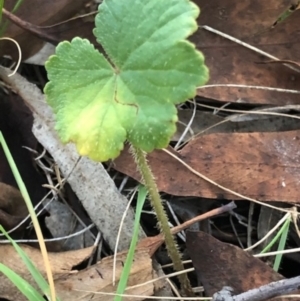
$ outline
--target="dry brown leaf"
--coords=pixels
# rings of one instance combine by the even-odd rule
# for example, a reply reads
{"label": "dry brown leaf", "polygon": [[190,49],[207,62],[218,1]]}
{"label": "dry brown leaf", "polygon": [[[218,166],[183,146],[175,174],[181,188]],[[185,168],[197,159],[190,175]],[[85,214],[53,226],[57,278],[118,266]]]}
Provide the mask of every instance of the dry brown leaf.
{"label": "dry brown leaf", "polygon": [[[84,270],[78,271],[71,271],[72,267],[77,265],[89,256],[93,247],[80,250],[57,253],[49,253],[49,257],[55,282],[55,286],[58,297],[62,300],[82,300],[80,301],[90,300],[94,293],[81,292],[78,290],[109,292],[114,292],[116,288],[112,284],[113,256],[105,258],[94,265]],[[147,249],[140,249],[136,251],[129,279],[128,286],[139,284],[153,279],[155,275],[152,268],[152,262]],[[1,263],[12,269],[32,285],[37,288],[35,283],[25,266],[13,247],[9,245],[0,245],[0,253]],[[2,274],[0,274],[0,297],[10,300],[16,300],[21,301],[26,300],[11,282]],[[22,248],[31,259],[44,276],[46,275],[43,260],[40,251],[22,244]],[[130,289],[125,293],[130,294],[135,294],[147,296],[153,294],[155,284],[151,283],[137,288]],[[122,252],[117,255],[116,278],[116,286],[120,277],[124,262],[126,258],[127,252]],[[99,300],[113,300],[113,296],[107,296],[99,295]]]}
{"label": "dry brown leaf", "polygon": [[[113,300],[115,296],[103,295],[97,295],[91,292],[115,292],[123,268],[123,264],[126,260],[127,252],[121,252],[123,253],[118,253],[116,271],[116,285],[112,286],[113,261],[113,257],[108,257],[87,269],[79,272],[75,274],[71,274],[66,277],[62,277],[54,282],[57,291],[57,295],[63,300],[76,300],[87,301],[95,298],[96,300],[105,301]],[[147,249],[137,249],[135,254],[134,261],[132,265],[130,275],[127,286],[128,287],[143,283],[156,277],[152,267],[152,262]],[[154,284],[150,283],[142,286],[126,290],[125,293],[145,296],[149,296],[153,294],[154,290]],[[126,298],[126,300],[141,300],[145,298]],[[84,292],[85,291],[90,291],[90,293]]]}
{"label": "dry brown leaf", "polygon": [[[187,249],[193,262],[199,282],[203,285],[207,296],[211,296],[216,292],[220,290],[225,286],[231,286],[234,290],[234,294],[238,294],[269,283],[283,279],[284,277],[275,271],[265,263],[239,248],[235,246],[219,241],[207,233],[192,231],[187,231]],[[298,298],[276,298],[276,300],[286,301],[291,300],[296,301]]]}
{"label": "dry brown leaf", "polygon": [[[11,186],[4,183],[0,182],[0,224],[8,231],[16,226],[27,216],[28,212],[25,202],[20,192],[15,188]],[[22,227],[17,230],[19,231],[22,230]]]}
{"label": "dry brown leaf", "polygon": [[60,41],[70,40],[76,36],[80,36],[89,39],[92,43],[96,44],[96,40],[93,34],[94,22],[94,18],[96,14],[97,10],[97,6],[95,2],[95,7],[85,6],[86,10],[82,11],[83,13],[62,22],[55,24],[47,26],[39,26],[32,23],[26,21],[17,16],[17,15],[10,12],[5,9],[3,11],[3,15],[10,20],[14,24],[44,41],[46,41],[56,46]]}
{"label": "dry brown leaf", "polygon": [[[290,118],[286,116],[268,115],[268,111],[257,108],[248,112],[251,114],[243,114],[245,113],[231,115],[226,118],[210,113],[197,110],[190,128],[183,141],[194,139],[195,135],[199,133],[207,135],[213,133],[240,133],[265,132],[292,131],[300,128],[300,120],[295,118]],[[180,122],[177,123],[177,131],[172,138],[172,141],[178,141],[181,137],[192,117],[193,111],[189,109],[185,109],[183,110],[178,110],[178,115]],[[269,107],[268,110],[272,113],[276,112],[280,114],[280,110],[287,114],[293,111],[296,112],[299,108],[295,106],[272,107],[272,111]],[[252,111],[261,112],[261,114],[253,114],[255,113]],[[263,114],[264,111],[267,114]]]}
{"label": "dry brown leaf", "polygon": [[[300,135],[299,131],[288,131],[290,132],[260,133],[246,133],[212,134],[197,138],[192,141],[179,152],[174,152],[178,157],[197,171],[203,174],[219,184],[243,195],[265,201],[275,201],[298,202],[300,195],[300,154],[299,147]],[[239,198],[211,184],[194,174],[174,158],[162,151],[157,150],[148,155],[148,160],[156,179],[159,190],[173,195],[184,196],[198,196],[208,198],[235,199]],[[114,168],[140,181],[140,177],[130,154],[126,150],[115,160]]]}
{"label": "dry brown leaf", "polygon": [[[205,232],[199,231],[187,231],[187,250],[191,257],[200,282],[204,285],[205,290],[208,295],[211,295],[227,285],[233,287],[236,295],[250,289],[258,287],[267,283],[283,279],[283,276],[277,273],[269,266],[259,259],[254,257],[250,254],[235,246],[227,243],[223,243]],[[205,257],[205,261],[201,259]]]}
{"label": "dry brown leaf", "polygon": [[[14,13],[21,19],[36,25],[51,25],[68,19],[76,14],[89,0],[56,0],[52,1],[36,0],[28,0],[22,3],[18,10]],[[15,39],[21,46],[23,58],[27,58],[35,54],[43,45],[45,42],[21,28],[9,22],[9,24],[5,33],[5,36]],[[10,42],[1,41],[1,49],[0,54],[1,56],[5,54],[17,57],[17,53],[15,45]],[[4,8],[11,12],[16,2],[15,0],[6,0],[4,3]],[[3,22],[7,19],[3,16]]]}
{"label": "dry brown leaf", "polygon": [[[208,1],[204,0],[194,0],[201,7],[201,14],[198,20],[199,26],[206,25],[269,53],[281,60],[300,61],[300,55],[299,51],[300,43],[298,31],[299,26],[299,9],[289,17],[287,22],[283,22],[272,28],[272,26],[279,16],[290,4],[291,0],[276,1],[278,0],[262,1],[258,0],[246,1],[225,0],[221,2],[217,0]],[[300,89],[299,80],[299,73],[286,67],[282,64],[257,64],[271,59],[255,52],[216,34],[200,28],[191,38],[203,52],[210,71],[210,80],[208,84],[237,84],[276,87],[286,89]],[[204,97],[226,101],[240,101],[244,102],[278,104],[299,104],[299,95],[258,90],[237,88],[215,87],[204,89],[199,89],[198,94]]]}
{"label": "dry brown leaf", "polygon": [[[77,265],[90,256],[93,247],[85,249],[58,253],[48,253],[54,279],[57,279],[64,275],[69,275],[73,266]],[[37,287],[30,273],[12,245],[0,244],[0,253],[1,263],[7,266],[13,270],[19,275],[35,287]],[[19,301],[26,300],[12,283],[0,272],[0,297],[10,300],[17,300]],[[44,262],[41,253],[38,249],[33,248],[26,245],[20,245],[44,277],[46,277]]]}

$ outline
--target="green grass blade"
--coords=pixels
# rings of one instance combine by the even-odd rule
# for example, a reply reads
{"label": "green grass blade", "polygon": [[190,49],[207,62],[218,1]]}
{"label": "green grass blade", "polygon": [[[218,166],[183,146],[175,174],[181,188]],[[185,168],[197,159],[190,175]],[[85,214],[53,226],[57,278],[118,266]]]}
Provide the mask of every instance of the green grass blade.
{"label": "green grass blade", "polygon": [[[291,222],[291,218],[289,217],[283,226],[284,230],[282,233],[279,243],[278,247],[278,251],[281,251],[285,249],[285,247],[288,235],[290,223]],[[273,269],[277,272],[278,272],[281,262],[283,254],[277,254],[275,258],[274,265],[273,264]]]}
{"label": "green grass blade", "polygon": [[2,20],[2,11],[4,3],[4,0],[0,0],[0,24]]}
{"label": "green grass blade", "polygon": [[295,1],[294,4],[289,5],[289,7],[284,10],[277,19],[275,23],[272,25],[274,26],[279,24],[286,20],[287,18],[291,17],[292,14],[296,12],[300,3],[300,1]]}
{"label": "green grass blade", "polygon": [[27,268],[30,272],[37,284],[43,293],[48,292],[49,292],[49,286],[47,282],[39,271],[35,266],[31,260],[18,244],[12,239],[10,237],[1,225],[0,226],[0,230],[12,244],[26,266]]}
{"label": "green grass blade", "polygon": [[[140,185],[138,192],[138,197],[135,216],[134,227],[133,235],[130,246],[124,266],[123,270],[122,271],[119,283],[118,282],[117,292],[116,292],[118,295],[123,294],[126,288],[134,256],[136,245],[138,240],[138,236],[140,223],[140,219],[142,210],[147,194],[147,189],[143,186]],[[120,301],[122,300],[122,296],[115,296],[114,301]]]}
{"label": "green grass blade", "polygon": [[14,6],[11,12],[14,13],[18,10],[23,1],[24,0],[18,0]]}
{"label": "green grass blade", "polygon": [[18,289],[28,300],[33,301],[45,301],[45,300],[41,294],[30,284],[24,279],[8,267],[0,263],[0,272],[2,272]]}
{"label": "green grass blade", "polygon": [[281,236],[286,227],[288,226],[290,222],[290,218],[287,218],[286,220],[280,229],[274,237],[270,242],[261,252],[261,254],[265,253],[270,250],[272,246],[276,243]]}
{"label": "green grass blade", "polygon": [[[54,282],[50,267],[47,263],[49,260],[48,255],[40,226],[28,192],[21,176],[16,165],[8,147],[1,131],[0,132],[0,144],[2,147],[6,158],[9,164],[11,169],[20,191],[23,197],[27,207],[32,220],[39,243],[41,251],[44,261],[47,275],[48,279],[50,285],[51,299],[55,300]],[[49,286],[47,283],[47,290],[43,291],[45,295],[49,296]],[[37,279],[39,285],[44,286],[38,275],[36,275]]]}
{"label": "green grass blade", "polygon": [[13,158],[7,145],[3,135],[1,131],[0,132],[0,144],[2,147],[6,158],[8,162],[14,177],[16,181],[20,191],[25,201],[27,206],[28,206],[28,202],[32,206],[30,198],[25,185],[19,172]]}
{"label": "green grass blade", "polygon": [[[1,24],[0,31],[0,36],[1,38],[4,34],[4,32],[5,32],[9,22],[7,19],[2,26]],[[11,11],[11,13],[15,13],[19,8],[23,1],[24,0],[18,0]],[[2,15],[2,9],[4,4],[4,0],[1,0],[2,4],[1,11],[1,17]],[[1,19],[0,17],[0,21],[1,23]]]}

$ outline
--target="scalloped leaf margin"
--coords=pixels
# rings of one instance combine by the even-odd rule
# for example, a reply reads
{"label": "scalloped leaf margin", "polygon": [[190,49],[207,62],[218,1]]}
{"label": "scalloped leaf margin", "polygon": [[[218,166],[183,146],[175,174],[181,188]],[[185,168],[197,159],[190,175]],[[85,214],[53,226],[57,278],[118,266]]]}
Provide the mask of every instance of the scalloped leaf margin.
{"label": "scalloped leaf margin", "polygon": [[204,56],[186,38],[197,29],[196,19],[200,11],[195,4],[187,0],[104,0],[99,6],[99,10],[95,20],[96,27],[93,32],[105,51],[106,55],[101,54],[88,40],[76,37],[70,42],[61,42],[56,49],[56,54],[50,57],[46,64],[49,81],[44,89],[47,101],[56,113],[56,128],[63,143],[74,142],[80,155],[87,155],[95,161],[105,161],[116,158],[124,146],[126,139],[135,146],[147,152],[166,147],[176,129],[177,113],[175,105],[195,96],[197,87],[206,83],[208,79],[208,70],[204,63]]}

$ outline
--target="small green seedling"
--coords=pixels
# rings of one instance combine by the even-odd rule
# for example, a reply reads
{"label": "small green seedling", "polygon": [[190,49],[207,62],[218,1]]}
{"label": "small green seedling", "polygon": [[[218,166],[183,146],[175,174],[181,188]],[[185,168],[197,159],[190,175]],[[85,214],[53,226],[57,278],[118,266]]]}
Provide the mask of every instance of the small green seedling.
{"label": "small green seedling", "polygon": [[[204,57],[186,38],[198,29],[196,19],[199,14],[199,8],[189,0],[104,0],[99,6],[99,10],[95,20],[94,34],[106,53],[101,53],[87,40],[76,37],[70,42],[61,42],[56,49],[56,54],[49,59],[46,65],[49,81],[44,90],[48,102],[56,114],[56,129],[63,143],[74,142],[79,153],[97,161],[105,161],[118,157],[126,140],[131,144],[133,153],[147,188],[162,231],[165,237],[167,248],[177,270],[184,269],[168,225],[168,221],[151,171],[146,161],[145,153],[166,147],[176,129],[177,115],[176,105],[195,96],[197,87],[204,84],[208,79],[208,70],[204,63]],[[191,288],[186,275],[181,275],[179,278],[186,293],[192,295]]]}

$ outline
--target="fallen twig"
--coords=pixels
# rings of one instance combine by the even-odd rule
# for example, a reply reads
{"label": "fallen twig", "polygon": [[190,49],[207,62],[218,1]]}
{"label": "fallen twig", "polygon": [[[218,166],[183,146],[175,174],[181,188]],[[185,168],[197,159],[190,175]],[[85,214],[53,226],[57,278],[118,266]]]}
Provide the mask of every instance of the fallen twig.
{"label": "fallen twig", "polygon": [[223,287],[223,289],[213,295],[213,301],[263,301],[275,297],[288,294],[289,293],[298,290],[300,285],[300,276],[298,276],[293,278],[280,280],[275,282],[272,282],[268,284],[255,289],[250,290],[246,292],[236,295],[232,295],[233,288],[229,287]]}

